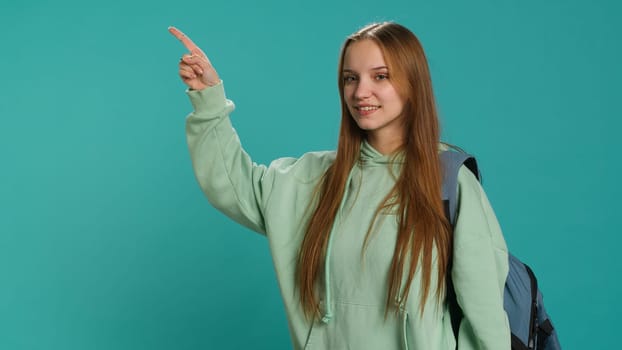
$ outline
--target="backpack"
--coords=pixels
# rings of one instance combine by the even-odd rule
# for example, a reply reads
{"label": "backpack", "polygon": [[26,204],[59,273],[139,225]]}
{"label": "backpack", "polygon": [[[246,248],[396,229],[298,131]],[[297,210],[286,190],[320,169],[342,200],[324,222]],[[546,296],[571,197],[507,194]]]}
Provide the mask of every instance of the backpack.
{"label": "backpack", "polygon": [[[544,307],[542,294],[538,288],[537,280],[531,268],[509,253],[509,270],[504,289],[504,308],[508,317],[511,333],[511,350],[561,350],[557,334]],[[443,167],[443,199],[446,215],[453,228],[456,222],[457,198],[457,182],[458,172],[461,166],[465,165],[476,177],[481,183],[481,178],[475,158],[457,148],[441,152],[440,156]],[[458,333],[460,321],[463,315],[457,302],[450,275],[447,282],[448,289],[447,299],[452,321],[452,326],[456,336]]]}

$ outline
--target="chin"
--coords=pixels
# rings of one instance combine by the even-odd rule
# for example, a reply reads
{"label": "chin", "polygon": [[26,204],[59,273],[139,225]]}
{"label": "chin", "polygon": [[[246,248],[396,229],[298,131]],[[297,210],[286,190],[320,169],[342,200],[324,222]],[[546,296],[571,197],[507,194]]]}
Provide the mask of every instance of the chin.
{"label": "chin", "polygon": [[375,125],[371,125],[368,123],[357,123],[358,126],[361,130],[366,131],[372,131],[376,129],[377,128]]}
{"label": "chin", "polygon": [[363,130],[372,130],[378,127],[377,123],[372,118],[368,118],[359,116],[354,118],[353,118],[358,127]]}

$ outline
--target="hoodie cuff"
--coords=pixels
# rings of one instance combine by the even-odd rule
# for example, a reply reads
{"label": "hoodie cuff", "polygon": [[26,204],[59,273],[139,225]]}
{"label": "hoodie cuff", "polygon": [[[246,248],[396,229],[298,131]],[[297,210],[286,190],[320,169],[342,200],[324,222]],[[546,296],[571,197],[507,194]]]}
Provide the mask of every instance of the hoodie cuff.
{"label": "hoodie cuff", "polygon": [[186,92],[194,109],[195,114],[201,115],[210,119],[214,117],[219,117],[230,113],[233,109],[233,102],[226,99],[224,89],[223,83],[222,81],[215,85],[199,90],[186,90]]}

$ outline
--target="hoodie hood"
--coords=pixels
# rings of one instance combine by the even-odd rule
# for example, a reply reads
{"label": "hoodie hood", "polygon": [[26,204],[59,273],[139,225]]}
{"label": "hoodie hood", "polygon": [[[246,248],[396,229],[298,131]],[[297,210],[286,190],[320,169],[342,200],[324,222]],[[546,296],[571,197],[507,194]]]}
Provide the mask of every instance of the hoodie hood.
{"label": "hoodie hood", "polygon": [[360,158],[361,165],[366,166],[383,166],[389,164],[404,164],[404,159],[403,154],[400,150],[397,154],[384,155],[378,151],[374,148],[365,140],[361,143]]}

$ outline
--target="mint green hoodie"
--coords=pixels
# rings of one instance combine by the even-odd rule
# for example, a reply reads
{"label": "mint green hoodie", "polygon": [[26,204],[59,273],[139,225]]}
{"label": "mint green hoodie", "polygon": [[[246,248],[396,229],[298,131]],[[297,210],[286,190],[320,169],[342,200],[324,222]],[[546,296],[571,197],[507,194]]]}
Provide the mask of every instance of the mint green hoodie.
{"label": "mint green hoodie", "polygon": [[[433,287],[423,313],[419,310],[421,274],[419,270],[415,275],[407,302],[396,301],[400,313],[389,312],[388,317],[384,318],[388,276],[397,230],[395,215],[383,211],[375,223],[369,243],[363,254],[363,242],[376,209],[396,181],[391,168],[399,170],[399,164],[376,151],[366,141],[362,144],[360,161],[351,171],[343,200],[330,236],[323,283],[318,284],[322,317],[311,320],[305,318],[295,284],[296,261],[309,215],[308,207],[314,190],[328,166],[334,161],[335,151],[305,153],[301,158],[280,158],[267,166],[255,164],[244,150],[230,122],[229,115],[234,109],[233,103],[226,99],[222,83],[200,91],[187,91],[194,109],[187,119],[187,138],[196,177],[203,191],[212,205],[235,221],[267,237],[286,312],[294,349],[352,349],[356,350],[401,349],[418,350],[455,349],[456,343],[446,305],[437,303]],[[508,270],[507,249],[497,220],[479,183],[468,170],[461,169],[459,173],[459,217],[455,228],[452,277],[459,303],[464,313],[459,334],[460,349],[510,349],[510,335],[507,317],[503,308],[503,289]],[[433,278],[431,286],[437,285]]]}

